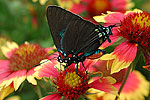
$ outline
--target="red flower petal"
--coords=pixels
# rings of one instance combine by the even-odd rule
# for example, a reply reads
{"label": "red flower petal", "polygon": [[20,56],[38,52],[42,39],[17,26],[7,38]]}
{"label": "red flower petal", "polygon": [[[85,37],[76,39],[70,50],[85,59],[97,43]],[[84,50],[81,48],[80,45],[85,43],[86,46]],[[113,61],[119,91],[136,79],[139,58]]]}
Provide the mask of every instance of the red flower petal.
{"label": "red flower petal", "polygon": [[26,78],[26,70],[20,70],[16,72],[14,72],[7,77],[2,80],[4,81],[1,81],[0,86],[1,87],[5,86],[4,87],[10,86],[9,85],[13,82],[14,82],[14,86],[15,90],[17,90],[21,84]]}
{"label": "red flower petal", "polygon": [[94,81],[91,83],[90,82],[90,87],[96,89],[106,92],[110,93],[117,94],[117,89],[113,87],[112,83],[113,84],[117,81],[111,77],[107,76],[109,77],[105,77],[100,80],[98,79]]}
{"label": "red flower petal", "polygon": [[0,78],[2,82],[2,79],[6,77],[12,73],[12,70],[11,72],[9,68],[9,64],[10,64],[8,60],[0,60]]}
{"label": "red flower petal", "polygon": [[32,83],[33,85],[37,85],[37,81],[34,79],[34,75],[33,75],[35,72],[33,67],[32,69],[30,69],[27,73],[27,78],[28,82]]}
{"label": "red flower petal", "polygon": [[78,4],[74,3],[72,9],[71,7],[70,11],[76,14],[80,14],[84,11],[86,10],[86,6],[85,6],[82,4]]}
{"label": "red flower petal", "polygon": [[51,61],[47,60],[44,60],[40,63],[44,63],[42,64],[41,65],[36,67],[34,70],[36,71],[34,76],[38,78],[40,78],[44,77],[44,76],[49,78],[51,75],[54,79],[55,78],[58,76],[58,72],[56,68],[55,68],[53,63]]}
{"label": "red flower petal", "polygon": [[52,94],[40,99],[41,100],[60,100],[60,99],[62,96],[58,93],[54,94]]}
{"label": "red flower petal", "polygon": [[137,51],[137,47],[135,43],[130,43],[127,41],[126,41],[122,43],[118,46],[117,46],[113,52],[113,55],[116,55],[119,59],[119,61],[132,62],[134,59],[136,55]]}
{"label": "red flower petal", "polygon": [[108,15],[104,18],[107,24],[108,23],[120,23],[121,19],[122,21],[125,16],[123,13],[117,12],[116,13],[112,13]]}

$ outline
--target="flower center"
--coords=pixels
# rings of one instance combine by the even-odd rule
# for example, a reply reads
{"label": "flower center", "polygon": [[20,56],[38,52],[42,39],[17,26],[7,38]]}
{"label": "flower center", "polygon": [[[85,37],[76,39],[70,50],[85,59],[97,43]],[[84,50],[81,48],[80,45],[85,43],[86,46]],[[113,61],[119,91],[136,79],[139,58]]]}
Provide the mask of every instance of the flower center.
{"label": "flower center", "polygon": [[65,77],[65,84],[67,84],[72,88],[76,87],[77,86],[81,83],[81,80],[80,76],[79,76],[74,72],[70,73],[68,73]]}
{"label": "flower center", "polygon": [[128,40],[128,41],[136,43],[143,48],[150,50],[150,40],[149,42],[150,38],[150,14],[146,12],[142,12],[140,13],[134,13],[129,15],[125,18],[123,19],[125,20],[121,21],[121,25],[119,29],[120,33],[120,35]]}
{"label": "flower center", "polygon": [[[82,76],[83,78],[83,79],[79,76],[76,74],[76,69],[74,68],[70,68],[70,67],[66,69],[67,73],[67,76],[65,72],[66,71],[61,72],[59,76],[57,78],[57,90],[62,93],[62,95],[66,97],[66,99],[70,99],[71,100],[75,98],[77,98],[82,94],[83,94],[87,91],[88,87],[88,79],[86,74],[82,71],[78,70],[78,74]],[[86,85],[85,83],[86,81]]]}
{"label": "flower center", "polygon": [[145,28],[149,26],[150,26],[150,18],[149,14],[144,12],[145,13],[135,13],[135,15],[133,19],[131,20],[133,24],[137,24],[140,25],[141,28],[144,28],[145,26]]}
{"label": "flower center", "polygon": [[45,50],[44,48],[40,47],[40,45],[36,44],[23,44],[17,49],[16,50],[13,54],[10,59],[10,68],[12,71],[16,71],[24,69],[28,70],[30,69],[35,65],[39,64],[42,59],[44,59],[48,58],[48,54]]}
{"label": "flower center", "polygon": [[102,13],[107,13],[105,12],[109,10],[110,12],[111,8],[111,5],[109,0],[91,0],[91,3],[90,1],[87,7],[88,12],[90,16],[100,15]]}

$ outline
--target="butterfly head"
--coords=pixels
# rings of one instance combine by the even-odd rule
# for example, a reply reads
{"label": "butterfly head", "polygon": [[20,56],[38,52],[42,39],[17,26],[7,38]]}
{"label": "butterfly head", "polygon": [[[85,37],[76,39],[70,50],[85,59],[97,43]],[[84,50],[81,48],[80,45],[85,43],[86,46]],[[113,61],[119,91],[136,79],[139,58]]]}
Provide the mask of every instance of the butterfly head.
{"label": "butterfly head", "polygon": [[111,26],[106,27],[106,32],[108,35],[112,35],[112,29],[113,27],[117,27],[115,23],[114,25],[109,25]]}
{"label": "butterfly head", "polygon": [[108,40],[109,43],[111,43],[111,41],[109,37],[111,34],[112,36],[112,28],[117,26],[116,25],[116,24],[112,25],[111,25],[107,27],[101,26],[103,25],[98,25],[98,28],[95,30],[98,31],[99,35],[98,33],[99,37],[99,38],[103,38],[105,40],[103,41]]}

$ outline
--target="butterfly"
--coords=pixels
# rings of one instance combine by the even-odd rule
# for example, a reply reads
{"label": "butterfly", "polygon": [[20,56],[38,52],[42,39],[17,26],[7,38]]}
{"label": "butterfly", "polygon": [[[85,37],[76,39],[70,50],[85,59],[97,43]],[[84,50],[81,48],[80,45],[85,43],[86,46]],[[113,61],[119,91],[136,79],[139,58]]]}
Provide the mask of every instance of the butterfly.
{"label": "butterfly", "polygon": [[103,25],[98,25],[94,24],[91,22],[83,19],[79,16],[75,14],[60,7],[56,6],[48,6],[47,11],[47,17],[48,23],[53,40],[59,54],[59,55],[57,58],[58,62],[62,63],[66,63],[66,66],[64,66],[64,70],[66,68],[73,63],[77,64],[76,69],[76,74],[77,74],[81,77],[78,73],[77,71],[78,69],[78,63],[81,62],[86,71],[86,69],[83,63],[84,62],[86,58],[90,58],[92,56],[97,54],[101,52],[103,52],[103,50],[98,49],[101,45],[101,44],[107,40],[110,42],[111,42],[109,35],[112,35],[112,28],[116,26],[115,25],[111,25],[107,27],[101,26]]}

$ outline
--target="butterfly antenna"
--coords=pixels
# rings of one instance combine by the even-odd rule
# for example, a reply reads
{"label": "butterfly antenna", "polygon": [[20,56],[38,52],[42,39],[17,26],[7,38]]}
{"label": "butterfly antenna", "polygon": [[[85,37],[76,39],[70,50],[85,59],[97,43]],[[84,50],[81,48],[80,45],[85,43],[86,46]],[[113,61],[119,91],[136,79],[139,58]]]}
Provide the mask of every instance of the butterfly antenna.
{"label": "butterfly antenna", "polygon": [[85,68],[83,61],[82,63],[83,68],[84,67],[86,74],[88,74],[86,67]]}
{"label": "butterfly antenna", "polygon": [[52,60],[58,57],[54,57],[50,59],[47,60]]}
{"label": "butterfly antenna", "polygon": [[52,60],[53,59],[57,58],[58,57],[54,57],[52,58],[47,60],[40,63],[33,66],[31,67],[35,67],[47,62],[48,61]]}
{"label": "butterfly antenna", "polygon": [[83,80],[86,85],[86,82],[83,77],[79,74],[78,73],[78,64],[77,62],[76,70],[76,74],[83,79]]}
{"label": "butterfly antenna", "polygon": [[117,23],[113,25],[108,26],[112,28],[114,27],[118,27],[122,25],[119,23]]}
{"label": "butterfly antenna", "polygon": [[54,54],[49,54],[52,55],[57,55],[58,57],[58,54],[52,53]]}

